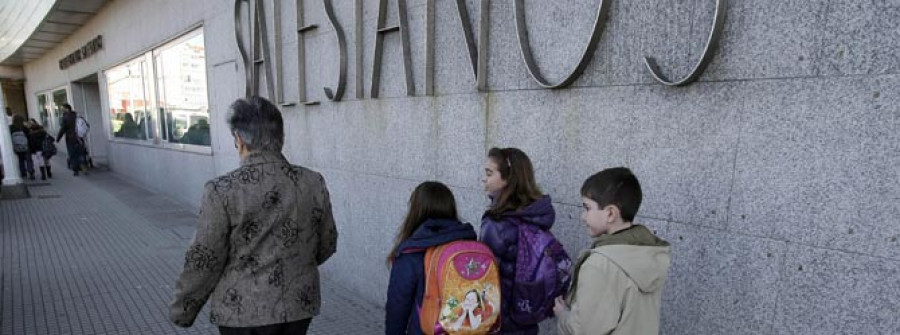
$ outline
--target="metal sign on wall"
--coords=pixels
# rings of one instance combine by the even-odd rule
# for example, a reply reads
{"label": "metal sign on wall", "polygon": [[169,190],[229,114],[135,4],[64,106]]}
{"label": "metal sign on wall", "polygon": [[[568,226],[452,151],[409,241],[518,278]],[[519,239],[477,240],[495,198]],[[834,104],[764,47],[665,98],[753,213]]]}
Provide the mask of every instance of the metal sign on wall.
{"label": "metal sign on wall", "polygon": [[[270,48],[266,23],[265,9],[261,0],[235,0],[234,15],[234,26],[238,49],[246,72],[245,95],[249,96],[259,94],[259,76],[261,71],[265,71],[268,95],[282,105],[293,105],[284,101],[282,62],[282,25],[279,14],[274,16],[275,47],[274,58]],[[515,21],[519,47],[526,67],[531,76],[540,86],[550,89],[564,88],[575,82],[589,65],[605,27],[612,0],[601,0],[596,13],[592,31],[578,63],[559,83],[552,83],[544,77],[533,55],[528,35],[524,0],[514,0]],[[397,0],[398,25],[385,26],[389,0],[379,0],[376,34],[369,92],[371,98],[377,98],[380,90],[381,68],[384,35],[400,32],[407,95],[415,96],[406,0]],[[456,0],[456,9],[469,54],[476,88],[481,92],[487,89],[487,61],[489,18],[489,0],[480,0],[481,16],[479,22],[479,37],[477,45],[465,0]],[[655,80],[667,86],[684,86],[696,81],[711,61],[724,29],[726,0],[716,0],[714,20],[701,57],[687,76],[673,81],[664,75],[653,57],[643,57],[646,67]],[[323,88],[327,98],[333,101],[340,101],[346,88],[347,64],[347,41],[341,24],[336,18],[331,0],[322,0],[327,17],[335,35],[339,51],[339,70],[336,89]],[[305,58],[306,54],[304,35],[318,28],[315,24],[306,25],[303,21],[303,0],[295,0],[296,16],[299,104],[318,105],[319,101],[308,101],[307,96]],[[426,0],[425,37],[425,95],[434,95],[434,80],[435,0]],[[362,56],[362,0],[355,0],[356,98],[363,99]],[[249,53],[243,39],[241,15],[244,2],[248,5],[251,45]],[[275,13],[280,13],[280,1],[275,1]]]}
{"label": "metal sign on wall", "polygon": [[80,48],[59,60],[59,69],[63,70],[91,56],[102,49],[103,44],[102,41],[102,35],[99,35]]}

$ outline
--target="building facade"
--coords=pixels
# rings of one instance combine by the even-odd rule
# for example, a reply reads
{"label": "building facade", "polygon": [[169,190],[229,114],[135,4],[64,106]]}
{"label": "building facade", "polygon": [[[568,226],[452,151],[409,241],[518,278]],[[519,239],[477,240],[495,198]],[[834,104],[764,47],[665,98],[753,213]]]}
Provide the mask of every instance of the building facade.
{"label": "building facade", "polygon": [[[285,155],[292,161],[324,173],[330,189],[340,236],[338,252],[323,271],[365,301],[383,304],[389,272],[382,261],[404,216],[410,191],[424,180],[441,180],[454,190],[463,219],[478,225],[487,203],[480,181],[488,148],[518,146],[531,156],[541,189],[553,197],[558,219],[553,230],[573,257],[590,243],[582,224],[579,188],[586,177],[606,167],[628,166],[638,175],[645,192],[637,220],[673,243],[673,261],[665,291],[662,315],[663,334],[900,334],[900,299],[900,101],[900,1],[861,2],[850,0],[782,1],[581,1],[283,0],[245,1],[116,0],[108,2],[80,27],[40,57],[23,64],[28,114],[55,129],[59,104],[70,103],[91,122],[91,156],[135,182],[197,207],[205,181],[237,167],[239,161],[226,121],[229,103],[250,93],[266,96],[282,105],[286,131]],[[696,70],[697,80],[682,86],[663,85],[648,70],[644,57],[653,57],[665,78],[686,78]],[[718,45],[710,45],[708,66],[697,69],[713,30],[718,7],[725,14]],[[256,40],[253,17],[261,17]]]}

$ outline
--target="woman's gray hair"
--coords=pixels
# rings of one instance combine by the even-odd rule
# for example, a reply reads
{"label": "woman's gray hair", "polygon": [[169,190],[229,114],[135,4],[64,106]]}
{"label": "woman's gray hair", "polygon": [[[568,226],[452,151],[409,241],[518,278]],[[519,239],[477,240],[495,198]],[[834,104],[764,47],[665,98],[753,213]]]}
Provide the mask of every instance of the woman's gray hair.
{"label": "woman's gray hair", "polygon": [[280,110],[265,98],[254,96],[247,99],[238,99],[230,105],[231,114],[228,121],[232,134],[239,134],[249,151],[260,151],[281,152],[284,142],[283,121]]}

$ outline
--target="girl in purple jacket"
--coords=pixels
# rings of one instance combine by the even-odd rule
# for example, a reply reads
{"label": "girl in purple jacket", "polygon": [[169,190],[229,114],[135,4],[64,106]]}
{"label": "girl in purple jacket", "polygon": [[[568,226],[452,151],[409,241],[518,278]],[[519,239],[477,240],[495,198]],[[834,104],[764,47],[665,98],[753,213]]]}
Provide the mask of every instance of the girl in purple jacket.
{"label": "girl in purple jacket", "polygon": [[480,240],[489,246],[497,257],[501,280],[501,334],[538,334],[539,328],[537,324],[524,325],[515,323],[510,317],[511,306],[505,302],[512,301],[511,294],[515,282],[516,262],[518,247],[518,225],[523,224],[533,225],[548,231],[555,221],[555,213],[549,196],[541,193],[535,180],[531,161],[525,153],[516,148],[491,148],[488,153],[482,180],[485,190],[492,202],[489,209],[483,214]]}

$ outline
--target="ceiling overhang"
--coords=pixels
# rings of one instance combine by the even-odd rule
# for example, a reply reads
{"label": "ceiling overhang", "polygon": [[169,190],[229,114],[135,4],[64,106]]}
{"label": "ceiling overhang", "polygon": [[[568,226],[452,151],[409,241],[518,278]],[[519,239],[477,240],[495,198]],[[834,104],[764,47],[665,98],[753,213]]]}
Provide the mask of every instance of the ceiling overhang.
{"label": "ceiling overhang", "polygon": [[79,29],[105,5],[112,0],[30,0],[22,1],[4,2],[0,7],[0,54],[0,66],[21,66],[42,57]]}

